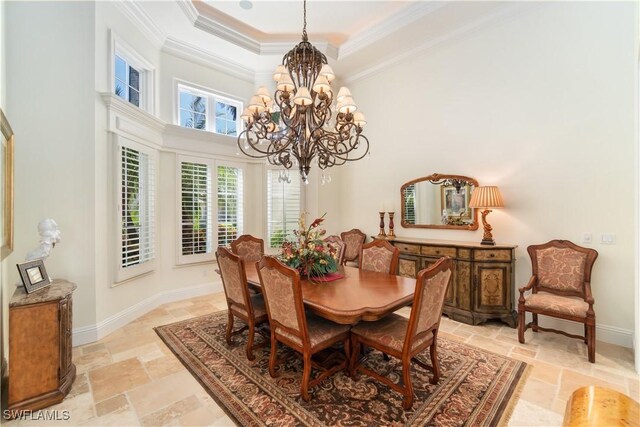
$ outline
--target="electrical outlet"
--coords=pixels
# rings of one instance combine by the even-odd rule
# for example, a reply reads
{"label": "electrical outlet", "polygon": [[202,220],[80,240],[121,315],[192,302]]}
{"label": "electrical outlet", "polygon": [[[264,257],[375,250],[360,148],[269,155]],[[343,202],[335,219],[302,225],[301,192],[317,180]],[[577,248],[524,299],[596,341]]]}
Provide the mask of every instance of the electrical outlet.
{"label": "electrical outlet", "polygon": [[612,244],[610,245],[616,244],[616,235],[611,233],[605,233],[601,234],[601,244]]}
{"label": "electrical outlet", "polygon": [[588,244],[592,243],[592,233],[590,232],[584,232],[582,238],[582,243],[584,243]]}

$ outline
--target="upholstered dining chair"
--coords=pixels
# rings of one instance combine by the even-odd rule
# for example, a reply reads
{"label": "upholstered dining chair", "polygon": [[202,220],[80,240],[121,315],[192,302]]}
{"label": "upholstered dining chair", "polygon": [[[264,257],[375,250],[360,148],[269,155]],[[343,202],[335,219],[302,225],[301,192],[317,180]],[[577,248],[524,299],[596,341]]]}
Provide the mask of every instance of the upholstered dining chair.
{"label": "upholstered dining chair", "polygon": [[[350,325],[343,325],[332,322],[311,314],[306,314],[303,306],[302,293],[299,274],[297,270],[289,268],[273,257],[265,256],[258,264],[258,270],[262,291],[264,295],[271,329],[271,350],[269,362],[269,372],[272,377],[276,377],[276,358],[278,342],[282,343],[302,354],[304,364],[301,385],[301,396],[305,401],[309,401],[310,397],[308,389],[318,384],[331,375],[340,370],[348,368],[349,346],[350,341],[349,334]],[[345,360],[328,368],[312,361],[311,355],[344,341]],[[324,371],[311,382],[310,377],[312,365]]]}
{"label": "upholstered dining chair", "polygon": [[247,263],[250,262],[254,263],[260,260],[264,254],[264,242],[262,239],[251,236],[251,235],[246,234],[240,236],[230,243],[232,252],[237,255],[242,256]]}
{"label": "upholstered dining chair", "polygon": [[341,266],[344,262],[344,257],[346,245],[338,235],[332,235],[325,238],[324,241],[328,244],[335,248],[336,252],[336,256],[337,264]]}
{"label": "upholstered dining chair", "polygon": [[358,229],[352,229],[352,230],[340,233],[340,236],[345,245],[344,263],[349,262],[356,263],[358,259],[360,253],[360,249],[362,245],[366,240],[366,234]]}
{"label": "upholstered dining chair", "polygon": [[[410,373],[412,361],[421,367],[433,373],[430,383],[437,384],[440,374],[437,352],[437,338],[446,292],[453,274],[453,263],[449,257],[439,259],[433,266],[418,272],[413,303],[409,319],[393,313],[375,322],[362,322],[351,328],[351,344],[350,372],[352,379],[357,380],[357,373],[361,372],[382,382],[403,395],[403,407],[406,411],[412,407],[414,396]],[[402,361],[402,378],[399,384],[365,367],[360,358],[360,345],[369,346]],[[416,356],[429,347],[430,350],[431,367],[417,359]]]}
{"label": "upholstered dining chair", "polygon": [[[225,338],[228,345],[232,345],[231,337],[248,329],[248,338],[246,348],[246,355],[249,360],[254,360],[253,350],[265,346],[268,341],[266,337],[261,343],[254,345],[254,339],[256,326],[267,321],[268,317],[263,297],[259,294],[250,295],[248,287],[245,270],[245,260],[240,256],[233,254],[225,247],[217,247],[216,256],[228,306],[228,321]],[[244,321],[247,325],[233,332],[234,316]]]}
{"label": "upholstered dining chair", "polygon": [[[569,337],[584,340],[587,347],[589,361],[595,364],[595,313],[593,309],[594,301],[591,291],[591,271],[599,252],[595,250],[578,246],[567,240],[553,240],[541,245],[532,245],[527,248],[532,264],[532,276],[526,286],[519,289],[520,295],[518,303],[518,336],[520,344],[525,342],[524,335],[526,329],[531,328],[534,332],[543,331],[559,333]],[[584,336],[571,334],[550,328],[543,328],[538,325],[538,314],[584,323]],[[532,313],[532,322],[525,324],[526,311]],[[525,296],[526,291],[532,292]]]}
{"label": "upholstered dining chair", "polygon": [[388,242],[387,240],[377,239],[369,243],[362,245],[359,258],[359,268],[363,270],[388,273],[396,275],[399,256],[399,249]]}

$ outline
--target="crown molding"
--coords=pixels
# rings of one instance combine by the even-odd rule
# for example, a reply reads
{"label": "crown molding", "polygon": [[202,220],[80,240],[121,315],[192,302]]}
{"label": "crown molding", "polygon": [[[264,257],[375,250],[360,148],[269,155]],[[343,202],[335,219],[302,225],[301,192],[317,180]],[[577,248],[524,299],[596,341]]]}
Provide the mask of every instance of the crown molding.
{"label": "crown molding", "polygon": [[255,77],[255,73],[252,69],[210,53],[192,45],[179,40],[168,37],[162,47],[162,51],[170,54],[190,61],[195,62],[218,71],[254,84]]}
{"label": "crown molding", "polygon": [[175,0],[189,21],[194,24],[199,14],[197,9],[191,0]]}
{"label": "crown molding", "polygon": [[203,15],[198,12],[198,16],[194,22],[194,26],[215,36],[245,49],[256,54],[261,54],[261,44],[254,38],[247,35],[243,32]]}
{"label": "crown molding", "polygon": [[108,110],[114,112],[150,129],[157,132],[162,133],[165,127],[165,123],[155,116],[135,106],[112,93],[108,92],[104,92],[99,94]]}
{"label": "crown molding", "polygon": [[144,34],[146,38],[159,48],[163,45],[167,37],[167,36],[154,22],[151,18],[138,3],[134,1],[116,0],[115,3],[119,10],[125,14],[140,31]]}
{"label": "crown molding", "polygon": [[420,2],[420,1],[403,9],[391,17],[369,28],[350,38],[339,47],[339,53],[336,59],[342,59],[354,54],[363,48],[375,42],[384,38],[410,24],[447,5],[447,2]]}
{"label": "crown molding", "polygon": [[383,58],[378,62],[357,73],[352,74],[344,79],[344,84],[351,84],[358,81],[379,73],[390,67],[427,50],[461,38],[477,31],[484,29],[490,24],[495,25],[498,23],[503,23],[521,14],[530,12],[543,6],[542,4],[508,3],[503,3],[499,9],[491,13],[482,16],[470,23],[466,25],[444,34],[434,39],[427,40],[413,48],[395,55],[390,55]]}

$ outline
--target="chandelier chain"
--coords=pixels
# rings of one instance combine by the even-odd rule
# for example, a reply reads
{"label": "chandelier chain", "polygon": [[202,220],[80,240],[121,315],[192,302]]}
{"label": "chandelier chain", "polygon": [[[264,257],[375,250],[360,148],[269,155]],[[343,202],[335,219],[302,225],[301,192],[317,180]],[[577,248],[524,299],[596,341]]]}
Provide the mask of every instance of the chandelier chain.
{"label": "chandelier chain", "polygon": [[306,32],[307,22],[306,14],[307,16],[306,0],[304,0],[303,3],[303,41],[308,41],[307,30]]}

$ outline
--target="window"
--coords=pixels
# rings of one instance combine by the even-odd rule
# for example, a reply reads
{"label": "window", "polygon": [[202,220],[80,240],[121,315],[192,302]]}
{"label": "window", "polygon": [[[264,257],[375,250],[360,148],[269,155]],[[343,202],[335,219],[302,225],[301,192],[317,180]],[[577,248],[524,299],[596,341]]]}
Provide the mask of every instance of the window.
{"label": "window", "polygon": [[411,224],[416,224],[416,190],[415,183],[406,187],[404,191],[404,206],[405,216],[403,219],[406,223]]}
{"label": "window", "polygon": [[218,166],[217,170],[218,220],[218,245],[223,245],[225,246],[242,234],[243,222],[243,182],[242,169],[228,166]]}
{"label": "window", "polygon": [[[181,205],[179,215],[180,241],[178,264],[209,261],[213,259],[215,248],[219,245],[225,246],[242,234],[243,230],[243,168],[221,164],[214,166],[214,160],[198,158],[180,157],[179,162],[179,182]],[[213,210],[214,194],[217,194],[217,216]],[[213,234],[216,229],[218,234]],[[217,222],[213,221],[217,217]]]}
{"label": "window", "polygon": [[203,130],[229,136],[237,136],[241,127],[240,113],[243,107],[243,103],[219,95],[203,89],[198,89],[180,84],[178,84],[178,90],[177,121],[179,126]]}
{"label": "window", "polygon": [[155,258],[155,158],[152,152],[132,144],[131,146],[120,146],[120,153],[120,237],[120,250],[119,265],[117,281],[121,281],[152,270],[155,266],[151,263]]}
{"label": "window", "polygon": [[115,94],[120,97],[138,107],[140,107],[140,93],[141,87],[140,83],[141,72],[137,69],[127,63],[124,59],[115,54]]}
{"label": "window", "polygon": [[287,238],[292,238],[294,230],[298,229],[298,222],[301,211],[301,180],[299,174],[293,173],[289,174],[290,182],[281,178],[281,170],[267,170],[267,189],[268,243],[270,248],[279,248]]}

